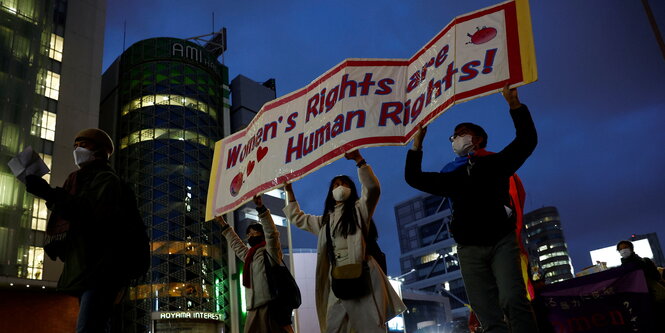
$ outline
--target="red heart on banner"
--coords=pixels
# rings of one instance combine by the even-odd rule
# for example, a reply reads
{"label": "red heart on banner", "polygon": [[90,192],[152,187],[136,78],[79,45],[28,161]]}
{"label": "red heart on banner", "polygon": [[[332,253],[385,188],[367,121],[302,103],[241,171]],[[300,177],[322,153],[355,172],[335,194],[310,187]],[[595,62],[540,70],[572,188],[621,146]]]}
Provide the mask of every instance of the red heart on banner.
{"label": "red heart on banner", "polygon": [[268,148],[266,147],[258,147],[257,152],[257,161],[260,162],[266,155],[268,151]]}
{"label": "red heart on banner", "polygon": [[255,165],[255,162],[254,161],[250,161],[248,164],[247,169],[247,176],[249,176],[252,172]]}

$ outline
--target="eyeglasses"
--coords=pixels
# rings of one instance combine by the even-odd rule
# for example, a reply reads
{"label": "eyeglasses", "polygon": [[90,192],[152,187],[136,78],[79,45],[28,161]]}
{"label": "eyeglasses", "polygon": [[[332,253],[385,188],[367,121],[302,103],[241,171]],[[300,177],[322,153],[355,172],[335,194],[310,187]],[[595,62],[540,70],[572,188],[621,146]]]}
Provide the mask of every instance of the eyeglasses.
{"label": "eyeglasses", "polygon": [[450,136],[449,139],[450,142],[453,142],[455,138],[466,135],[471,134],[471,133],[472,132],[465,128],[463,128],[458,132],[453,135]]}

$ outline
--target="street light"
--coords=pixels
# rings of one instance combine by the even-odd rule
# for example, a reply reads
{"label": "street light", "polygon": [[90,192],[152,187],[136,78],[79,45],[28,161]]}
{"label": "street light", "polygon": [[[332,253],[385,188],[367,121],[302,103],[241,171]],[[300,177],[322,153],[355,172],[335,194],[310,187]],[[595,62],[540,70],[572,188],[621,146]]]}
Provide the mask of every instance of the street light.
{"label": "street light", "polygon": [[417,270],[414,268],[412,268],[409,272],[402,274],[396,277],[392,277],[388,276],[389,279],[392,279],[400,281],[404,281],[403,277],[404,277],[415,272]]}

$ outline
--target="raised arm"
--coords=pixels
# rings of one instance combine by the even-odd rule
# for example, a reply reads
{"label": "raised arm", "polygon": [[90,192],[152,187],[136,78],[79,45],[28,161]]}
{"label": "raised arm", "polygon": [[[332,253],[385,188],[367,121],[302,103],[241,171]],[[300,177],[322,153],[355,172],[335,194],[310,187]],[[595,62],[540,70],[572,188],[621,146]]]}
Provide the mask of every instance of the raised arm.
{"label": "raised arm", "polygon": [[360,211],[363,216],[363,221],[368,222],[371,217],[372,217],[378,203],[380,196],[380,184],[371,167],[366,162],[358,150],[353,151],[345,154],[346,159],[353,160],[358,168],[358,178],[361,184],[361,194],[359,200],[359,207]]}
{"label": "raised arm", "polygon": [[404,176],[407,183],[414,188],[427,193],[444,196],[448,195],[447,186],[455,179],[449,176],[449,173],[423,172],[421,168],[423,154],[422,150],[422,146],[427,129],[426,127],[420,127],[418,131],[414,136],[413,147],[408,151],[405,166]]}
{"label": "raised arm", "polygon": [[506,86],[503,90],[503,95],[507,102],[510,108],[510,112],[516,131],[516,135],[514,140],[500,152],[496,154],[501,163],[503,172],[508,175],[515,173],[531,154],[534,151],[537,144],[537,134],[535,126],[530,113],[526,105],[522,104],[519,100],[516,88],[510,89]]}
{"label": "raised arm", "polygon": [[297,227],[303,230],[308,231],[318,236],[322,221],[322,216],[318,216],[306,214],[301,210],[293,192],[292,185],[291,183],[287,183],[283,186],[287,196],[288,202],[283,211],[288,220]]}
{"label": "raised arm", "polygon": [[282,255],[280,239],[280,234],[274,223],[272,216],[269,210],[263,205],[262,201],[262,197],[260,195],[253,197],[253,200],[256,205],[256,209],[259,214],[259,221],[263,227],[266,244],[266,251],[268,251],[271,257],[280,260],[282,259]]}
{"label": "raised arm", "polygon": [[220,224],[222,230],[222,234],[227,240],[236,255],[240,260],[244,262],[248,249],[245,244],[237,234],[224,219],[222,216],[216,216],[215,221]]}

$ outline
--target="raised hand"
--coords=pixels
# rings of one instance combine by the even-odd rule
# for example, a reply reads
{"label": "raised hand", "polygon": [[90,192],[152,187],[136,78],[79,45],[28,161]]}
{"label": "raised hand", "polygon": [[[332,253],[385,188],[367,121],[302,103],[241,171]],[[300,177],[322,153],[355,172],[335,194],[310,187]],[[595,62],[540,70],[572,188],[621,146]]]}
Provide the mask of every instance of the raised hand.
{"label": "raised hand", "polygon": [[519,100],[518,95],[517,88],[513,88],[511,89],[507,83],[502,90],[502,94],[505,99],[509,105],[510,109],[515,109],[519,108],[522,104]]}
{"label": "raised hand", "polygon": [[422,148],[423,142],[427,132],[427,127],[424,127],[421,125],[418,126],[418,130],[416,133],[413,138],[413,147],[417,150],[421,150]]}

